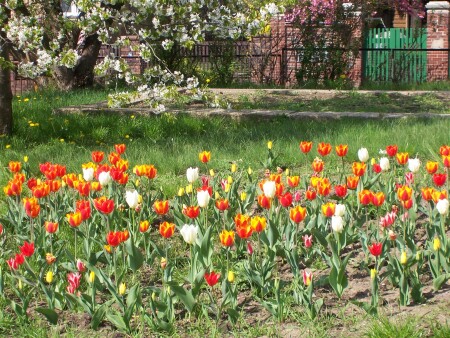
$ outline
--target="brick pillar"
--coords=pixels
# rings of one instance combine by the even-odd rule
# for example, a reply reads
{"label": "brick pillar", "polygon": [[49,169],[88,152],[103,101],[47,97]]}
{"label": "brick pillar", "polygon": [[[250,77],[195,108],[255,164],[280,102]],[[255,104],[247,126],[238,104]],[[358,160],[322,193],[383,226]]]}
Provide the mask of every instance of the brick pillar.
{"label": "brick pillar", "polygon": [[429,49],[427,53],[427,81],[444,80],[448,79],[449,70],[449,52],[440,50],[449,48],[449,28],[450,6],[449,1],[431,1],[426,5],[427,15],[427,49]]}

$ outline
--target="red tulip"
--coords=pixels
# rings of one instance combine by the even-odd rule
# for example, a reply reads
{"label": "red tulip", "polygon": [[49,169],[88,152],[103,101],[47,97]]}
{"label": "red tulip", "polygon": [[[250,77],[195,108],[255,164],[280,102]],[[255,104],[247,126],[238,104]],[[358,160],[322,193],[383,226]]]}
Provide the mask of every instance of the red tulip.
{"label": "red tulip", "polygon": [[378,243],[373,243],[373,244],[368,246],[369,251],[372,255],[376,257],[381,255],[382,251],[382,243],[380,242]]}
{"label": "red tulip", "polygon": [[120,231],[114,231],[116,232],[111,231],[107,234],[106,239],[107,244],[114,247],[118,246],[121,242],[121,236],[122,236]]}
{"label": "red tulip", "polygon": [[322,142],[318,144],[318,153],[322,156],[327,156],[331,151],[331,144]]}
{"label": "red tulip", "polygon": [[58,228],[58,223],[54,222],[45,221],[44,226],[47,233],[52,234],[56,232]]}
{"label": "red tulip", "polygon": [[154,211],[159,215],[164,215],[168,212],[169,208],[169,201],[167,200],[162,201],[160,200],[156,200],[153,205]]}
{"label": "red tulip", "polygon": [[345,157],[348,151],[348,145],[343,145],[341,144],[335,147],[336,154],[340,157]]}
{"label": "red tulip", "polygon": [[299,143],[300,150],[304,153],[308,153],[312,148],[312,142],[307,141],[303,141]]}
{"label": "red tulip", "polygon": [[182,213],[191,219],[193,219],[197,218],[200,212],[200,207],[198,206],[184,206],[182,210]]}
{"label": "red tulip", "polygon": [[204,276],[205,280],[209,286],[213,287],[213,286],[217,284],[220,278],[220,274],[213,271],[210,273],[205,273]]}
{"label": "red tulip", "polygon": [[120,155],[124,153],[126,149],[126,145],[124,144],[116,144],[115,146],[114,144],[115,151]]}
{"label": "red tulip", "polygon": [[226,199],[218,199],[217,201],[216,199],[215,205],[218,210],[223,211],[224,211],[230,208],[229,201]]}
{"label": "red tulip", "polygon": [[284,207],[288,207],[292,205],[293,198],[291,193],[289,192],[285,193],[285,194],[278,197],[280,204]]}
{"label": "red tulip", "polygon": [[398,146],[396,145],[389,145],[386,147],[386,151],[388,155],[388,156],[392,157],[396,155],[398,150]]}
{"label": "red tulip", "polygon": [[447,179],[447,175],[444,173],[436,173],[434,174],[433,175],[433,181],[435,185],[439,187],[444,185]]}
{"label": "red tulip", "polygon": [[28,257],[29,257],[33,254],[35,250],[34,243],[30,243],[26,241],[25,241],[22,247],[19,247],[21,252],[23,256]]}
{"label": "red tulip", "polygon": [[161,235],[162,236],[167,239],[168,238],[170,238],[174,233],[175,229],[175,225],[174,223],[164,222],[162,223],[161,223],[159,227],[159,231]]}
{"label": "red tulip", "polygon": [[91,157],[94,162],[99,163],[103,161],[104,156],[104,152],[100,151],[94,151],[91,153]]}
{"label": "red tulip", "polygon": [[342,198],[346,197],[347,193],[347,186],[345,185],[337,185],[334,187],[335,193],[338,197]]}

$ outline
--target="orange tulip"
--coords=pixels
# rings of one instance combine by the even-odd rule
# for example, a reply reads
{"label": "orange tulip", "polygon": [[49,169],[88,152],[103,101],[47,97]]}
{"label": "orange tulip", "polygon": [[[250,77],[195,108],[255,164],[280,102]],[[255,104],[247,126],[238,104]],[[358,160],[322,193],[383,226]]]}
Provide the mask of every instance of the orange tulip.
{"label": "orange tulip", "polygon": [[207,151],[203,151],[199,153],[199,160],[203,163],[208,163],[210,161],[211,157],[211,152]]}
{"label": "orange tulip", "polygon": [[175,229],[175,225],[174,223],[164,222],[160,224],[159,231],[161,235],[165,238],[170,238],[174,233]]}
{"label": "orange tulip", "polygon": [[335,211],[335,204],[331,202],[329,202],[327,203],[322,205],[321,210],[322,208],[322,214],[326,217],[331,217],[334,215]]}
{"label": "orange tulip", "polygon": [[305,197],[306,199],[311,201],[315,199],[316,198],[316,194],[317,194],[315,190],[309,189],[305,191]]}
{"label": "orange tulip", "polygon": [[244,224],[238,227],[237,225],[236,230],[236,232],[238,236],[242,239],[244,239],[248,238],[252,235],[253,229],[250,224],[246,223],[248,224]]}
{"label": "orange tulip", "polygon": [[234,220],[236,227],[245,227],[250,225],[250,218],[248,215],[244,215],[239,213],[235,216]]}
{"label": "orange tulip", "polygon": [[266,209],[270,209],[271,205],[271,199],[267,197],[263,194],[262,194],[257,197],[258,204],[263,208]]}
{"label": "orange tulip", "polygon": [[300,178],[299,176],[288,176],[287,178],[287,182],[289,186],[293,188],[298,186]]}
{"label": "orange tulip", "polygon": [[230,207],[228,199],[218,199],[217,201],[216,199],[215,205],[218,210],[223,211],[227,210]]}
{"label": "orange tulip", "polygon": [[120,155],[124,153],[126,149],[126,145],[124,144],[116,144],[115,146],[114,144],[115,151]]}
{"label": "orange tulip", "polygon": [[327,156],[331,151],[331,144],[322,142],[318,144],[318,153],[322,156]]}
{"label": "orange tulip", "polygon": [[383,192],[372,193],[372,204],[377,207],[381,206],[384,202],[385,200],[385,196]]}
{"label": "orange tulip", "polygon": [[312,142],[307,141],[303,141],[301,142],[300,142],[299,146],[301,151],[306,154],[307,153],[312,149]]}
{"label": "orange tulip", "polygon": [[367,205],[371,203],[372,202],[372,198],[373,194],[370,190],[365,189],[358,193],[359,200],[362,205]]}
{"label": "orange tulip", "polygon": [[74,183],[78,181],[78,179],[77,175],[73,173],[69,173],[62,177],[63,182],[65,182],[70,188],[74,188]]}
{"label": "orange tulip", "polygon": [[156,200],[153,205],[154,211],[159,215],[164,215],[168,212],[169,208],[169,201],[167,200],[162,201],[160,200]]}
{"label": "orange tulip", "polygon": [[427,201],[428,201],[432,200],[432,196],[434,191],[434,189],[430,187],[425,187],[421,189],[422,198]]}
{"label": "orange tulip", "polygon": [[182,213],[188,217],[192,219],[197,218],[200,212],[200,207],[198,206],[184,206],[182,210]]}
{"label": "orange tulip", "polygon": [[335,147],[336,154],[340,157],[345,157],[348,151],[348,145],[343,145],[341,144]]}
{"label": "orange tulip", "polygon": [[114,200],[109,200],[105,197],[107,196],[104,196],[94,199],[94,205],[97,210],[105,214],[107,214],[111,213],[114,209]]}
{"label": "orange tulip", "polygon": [[230,247],[234,244],[235,236],[235,235],[234,231],[228,231],[224,229],[219,235],[220,241],[222,245],[226,247]]}
{"label": "orange tulip", "polygon": [[120,160],[120,156],[119,154],[115,152],[111,152],[108,157],[109,162],[113,165],[114,165]]}
{"label": "orange tulip", "polygon": [[251,226],[254,232],[263,232],[266,227],[266,219],[263,217],[255,216],[251,218]]}
{"label": "orange tulip", "polygon": [[127,160],[123,159],[119,159],[115,164],[114,167],[118,169],[118,170],[123,172],[127,170],[128,170],[129,166],[129,162]]}
{"label": "orange tulip", "polygon": [[282,176],[281,174],[270,174],[269,179],[270,181],[274,181],[277,184],[281,184],[281,180]]}
{"label": "orange tulip", "polygon": [[40,206],[37,199],[34,197],[30,198],[24,198],[23,201],[24,207],[26,212],[29,217],[34,218],[38,216],[40,211]]}
{"label": "orange tulip", "polygon": [[301,222],[305,219],[307,212],[306,213],[306,208],[304,208],[300,206],[296,206],[295,208],[291,208],[289,211],[289,216],[292,221],[296,223],[300,223]]}
{"label": "orange tulip", "polygon": [[363,176],[366,170],[366,163],[362,162],[353,162],[352,167],[352,171],[354,175],[359,177]]}
{"label": "orange tulip", "polygon": [[406,209],[410,209],[413,205],[413,200],[411,199],[405,201],[401,201],[402,206]]}
{"label": "orange tulip", "polygon": [[330,194],[331,190],[331,185],[330,181],[326,178],[323,178],[318,182],[317,189],[318,194],[322,196],[326,196]]}
{"label": "orange tulip", "polygon": [[412,188],[406,185],[405,185],[398,187],[397,193],[398,199],[401,201],[406,201],[411,199],[412,195]]}
{"label": "orange tulip", "polygon": [[77,227],[81,224],[82,220],[82,216],[81,212],[77,210],[73,213],[70,213],[66,215],[66,217],[71,227]]}
{"label": "orange tulip", "polygon": [[61,188],[61,184],[62,185],[60,180],[50,180],[46,182],[49,185],[51,193],[52,192],[56,192]]}
{"label": "orange tulip", "polygon": [[79,192],[81,196],[89,196],[90,190],[90,182],[81,182],[79,181],[76,186],[77,191]]}
{"label": "orange tulip", "polygon": [[324,168],[324,163],[321,159],[317,158],[315,158],[312,164],[312,169],[317,173],[321,172]]}
{"label": "orange tulip", "polygon": [[442,155],[442,161],[444,165],[444,167],[449,168],[450,168],[450,155]]}
{"label": "orange tulip", "polygon": [[151,179],[155,178],[157,173],[157,169],[152,165],[137,165],[133,168],[133,172],[138,176],[145,176]]}
{"label": "orange tulip", "polygon": [[440,147],[439,152],[441,156],[446,156],[450,155],[450,146],[448,145],[444,145]]}
{"label": "orange tulip", "polygon": [[432,198],[435,203],[442,199],[448,199],[448,195],[447,190],[443,190],[441,191],[435,190],[432,194]]}
{"label": "orange tulip", "polygon": [[355,190],[357,188],[359,181],[359,176],[348,176],[347,179],[347,185],[348,189],[353,190]]}
{"label": "orange tulip", "polygon": [[100,151],[94,151],[91,153],[91,157],[94,162],[99,163],[102,161],[103,161],[104,156],[104,152]]}
{"label": "orange tulip", "polygon": [[404,164],[408,163],[409,155],[407,152],[403,152],[401,153],[397,153],[396,156],[397,162],[401,165],[406,165]]}
{"label": "orange tulip", "polygon": [[14,161],[10,161],[8,165],[9,170],[13,173],[17,173],[20,172],[21,168],[21,162]]}
{"label": "orange tulip", "polygon": [[432,161],[428,161],[426,164],[426,169],[429,174],[433,174],[437,172],[438,168],[438,162]]}
{"label": "orange tulip", "polygon": [[7,186],[4,187],[4,191],[5,195],[10,196],[17,196],[21,194],[22,190],[22,183],[18,180],[12,179],[14,180],[9,181],[7,185]]}
{"label": "orange tulip", "polygon": [[54,222],[45,221],[44,226],[47,233],[52,234],[56,232],[58,228],[58,223]]}
{"label": "orange tulip", "polygon": [[32,190],[32,193],[34,197],[39,198],[43,198],[49,195],[50,191],[50,186],[45,182],[35,186]]}
{"label": "orange tulip", "polygon": [[139,231],[143,233],[145,232],[149,229],[150,225],[149,221],[147,220],[143,220],[145,221],[141,221],[139,225]]}
{"label": "orange tulip", "polygon": [[347,186],[345,185],[337,185],[334,187],[335,193],[338,197],[343,198],[347,195]]}

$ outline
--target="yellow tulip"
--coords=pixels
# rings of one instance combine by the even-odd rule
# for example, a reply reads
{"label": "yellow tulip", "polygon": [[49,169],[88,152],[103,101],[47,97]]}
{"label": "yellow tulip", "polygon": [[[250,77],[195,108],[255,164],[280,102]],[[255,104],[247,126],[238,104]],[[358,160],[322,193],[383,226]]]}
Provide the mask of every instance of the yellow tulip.
{"label": "yellow tulip", "polygon": [[237,168],[237,166],[234,162],[231,166],[231,171],[232,173],[236,172]]}
{"label": "yellow tulip", "polygon": [[209,172],[211,177],[214,177],[215,175],[215,173],[213,169],[209,169],[211,170]]}
{"label": "yellow tulip", "polygon": [[92,283],[95,281],[95,272],[93,271],[91,271],[89,275],[89,282]]}
{"label": "yellow tulip", "polygon": [[268,149],[271,150],[273,145],[273,142],[272,141],[268,141],[267,146]]}
{"label": "yellow tulip", "polygon": [[433,247],[434,251],[439,251],[440,247],[441,247],[441,243],[439,237],[435,237],[433,241]]}
{"label": "yellow tulip", "polygon": [[371,269],[370,272],[371,279],[374,280],[376,278],[377,274],[377,270],[375,269]]}
{"label": "yellow tulip", "polygon": [[119,287],[119,295],[121,295],[121,296],[125,294],[126,290],[126,285],[125,283],[121,283]]}
{"label": "yellow tulip", "polygon": [[53,280],[53,272],[50,270],[49,270],[46,275],[46,278],[45,279],[48,284],[51,284]]}
{"label": "yellow tulip", "polygon": [[184,195],[185,193],[185,189],[183,188],[179,188],[178,192],[178,196],[180,197]]}
{"label": "yellow tulip", "polygon": [[235,280],[235,276],[234,272],[230,270],[229,272],[228,270],[228,274],[227,278],[230,283],[233,283]]}
{"label": "yellow tulip", "polygon": [[407,255],[406,251],[402,251],[400,261],[401,264],[404,265],[407,263]]}
{"label": "yellow tulip", "polygon": [[246,192],[242,192],[240,195],[240,197],[241,201],[245,201],[247,197],[247,196]]}

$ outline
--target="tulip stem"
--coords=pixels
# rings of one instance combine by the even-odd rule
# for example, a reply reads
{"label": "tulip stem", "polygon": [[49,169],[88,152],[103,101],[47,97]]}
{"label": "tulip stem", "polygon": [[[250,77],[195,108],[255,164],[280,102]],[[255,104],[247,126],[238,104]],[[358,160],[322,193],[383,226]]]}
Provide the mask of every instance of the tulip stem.
{"label": "tulip stem", "polygon": [[77,256],[77,228],[75,228],[74,241],[75,256],[74,257],[76,262]]}

